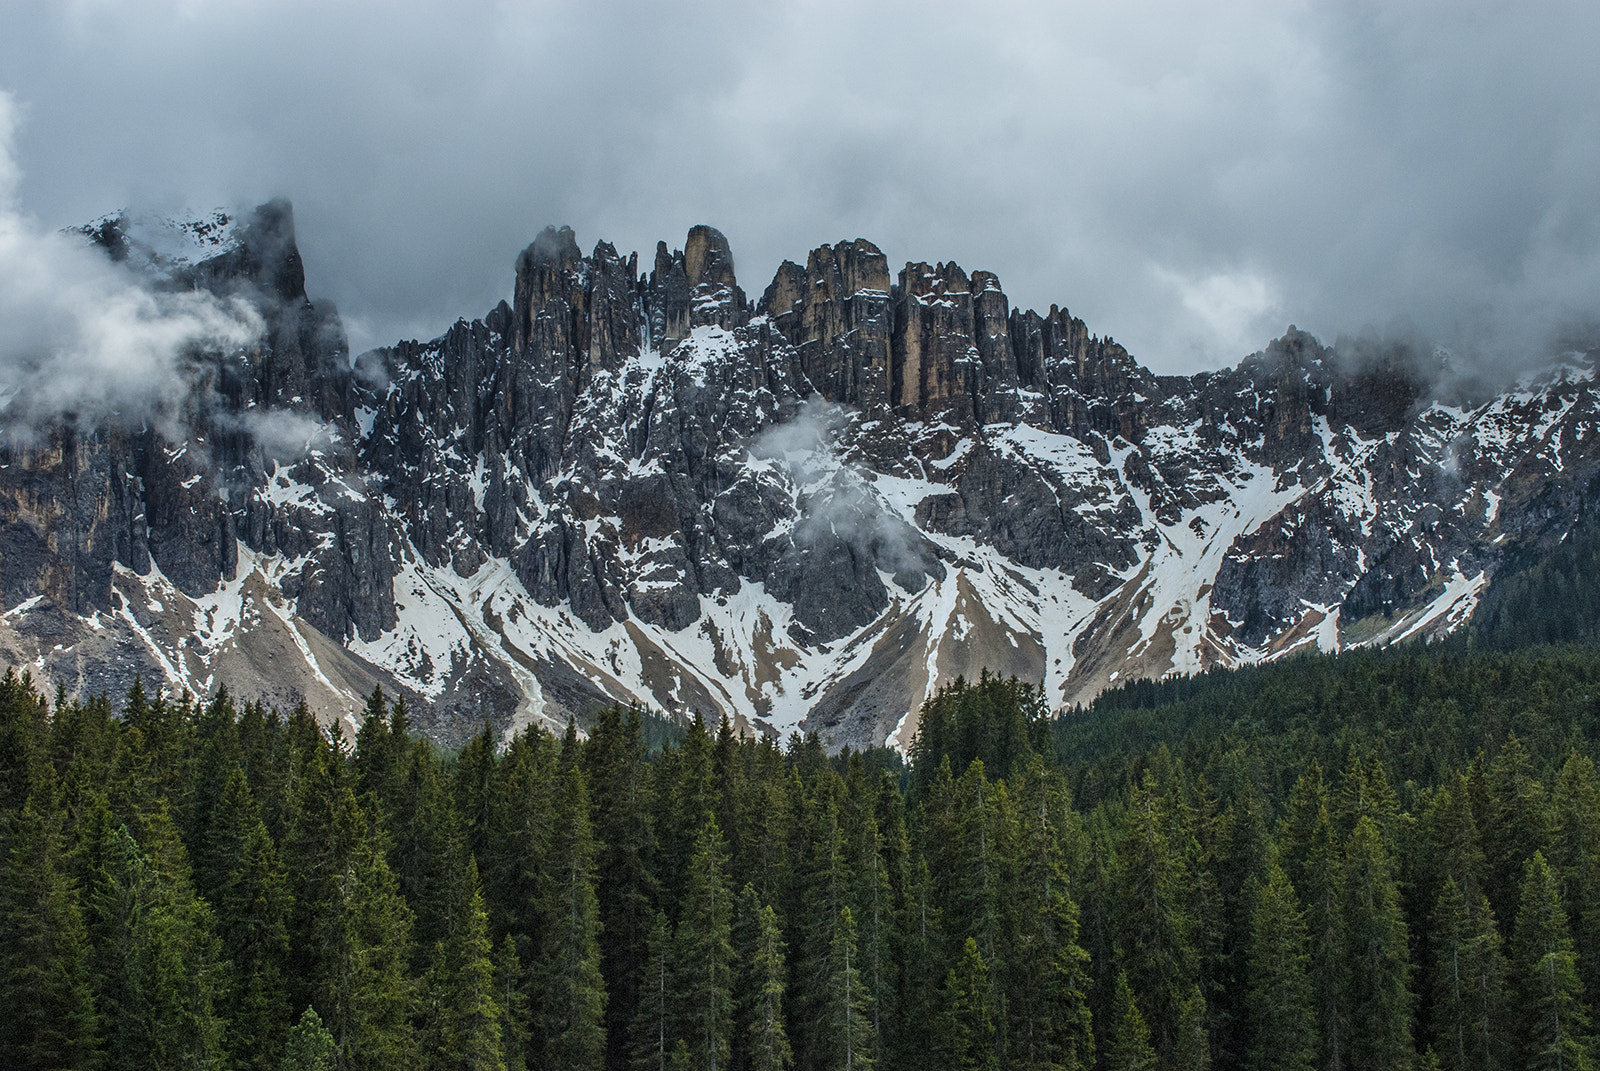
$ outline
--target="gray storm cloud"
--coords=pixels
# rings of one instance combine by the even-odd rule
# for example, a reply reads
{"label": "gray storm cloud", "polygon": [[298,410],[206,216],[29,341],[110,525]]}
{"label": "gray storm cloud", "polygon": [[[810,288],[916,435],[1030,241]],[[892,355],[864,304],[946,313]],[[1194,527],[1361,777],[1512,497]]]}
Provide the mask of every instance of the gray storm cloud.
{"label": "gray storm cloud", "polygon": [[1599,4],[1432,0],[1403,3],[1104,3],[675,5],[395,1],[377,13],[366,4],[0,1],[0,72],[32,112],[20,144],[26,202],[53,226],[70,226],[124,203],[239,203],[293,197],[312,290],[338,301],[356,347],[434,334],[506,296],[514,255],[550,221],[643,252],[706,219],[728,234],[752,294],[780,261],[842,236],[868,236],[896,260],[949,259],[998,272],[1015,304],[1038,308],[1061,302],[1160,372],[1232,364],[1295,322],[1325,339],[1400,325],[1489,366],[1528,360],[1574,336],[1591,337],[1600,285],[1600,123]]}
{"label": "gray storm cloud", "polygon": [[83,238],[44,228],[19,209],[15,194],[18,170],[10,148],[17,108],[8,96],[0,92],[0,422],[11,435],[28,435],[39,423],[71,414],[91,421],[118,420],[135,425],[173,420],[188,393],[193,376],[185,361],[197,347],[242,347],[261,331],[261,320],[246,304],[191,292],[163,292],[147,287],[131,271],[117,265]]}

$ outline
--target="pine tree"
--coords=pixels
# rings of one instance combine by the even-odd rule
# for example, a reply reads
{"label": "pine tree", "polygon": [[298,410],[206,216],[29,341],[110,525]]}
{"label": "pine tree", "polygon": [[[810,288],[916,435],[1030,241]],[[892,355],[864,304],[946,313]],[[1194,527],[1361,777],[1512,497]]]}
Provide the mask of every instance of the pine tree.
{"label": "pine tree", "polygon": [[217,930],[224,956],[231,962],[235,981],[221,1009],[229,1022],[228,1039],[236,1061],[243,1067],[269,1071],[279,1063],[290,1007],[284,968],[289,956],[288,921],[290,906],[287,878],[279,863],[279,855],[258,812],[242,772],[235,766],[226,784],[219,812],[207,830],[205,849],[211,871],[220,875],[209,897],[217,913]]}
{"label": "pine tree", "polygon": [[1256,897],[1246,964],[1248,983],[1246,1008],[1249,1031],[1248,1066],[1256,1071],[1311,1071],[1318,1051],[1314,994],[1309,969],[1308,937],[1296,893],[1283,870],[1275,861],[1268,866],[1267,881]]}
{"label": "pine tree", "polygon": [[410,1019],[415,988],[409,971],[413,918],[389,868],[381,838],[370,828],[344,773],[343,759],[303,728],[295,748],[301,768],[285,857],[288,862],[293,896],[290,981],[295,1004],[316,1006],[335,1041],[339,1071],[365,1071],[404,1066],[415,1045]]}
{"label": "pine tree", "polygon": [[514,939],[509,933],[502,940],[496,953],[494,972],[495,999],[498,1003],[506,1071],[527,1071],[527,1053],[530,1031],[530,1017],[528,997],[526,990],[527,979],[518,956]]}
{"label": "pine tree", "polygon": [[368,700],[356,738],[353,766],[356,779],[355,788],[360,799],[386,822],[392,823],[402,794],[411,755],[410,741],[406,738],[404,728],[395,731],[381,686],[375,686]]}
{"label": "pine tree", "polygon": [[859,968],[871,1013],[872,1060],[882,1066],[886,1051],[888,1024],[896,1013],[893,959],[897,936],[894,931],[894,902],[877,818],[875,794],[869,790],[859,755],[853,757],[846,804],[846,841],[851,880],[850,899],[858,936]]}
{"label": "pine tree", "polygon": [[1158,1065],[1149,1027],[1139,1009],[1131,986],[1125,972],[1119,971],[1116,977],[1112,1014],[1110,1041],[1105,1058],[1106,1071],[1153,1071]]}
{"label": "pine tree", "polygon": [[103,1016],[106,1066],[131,1069],[207,1065],[223,1060],[225,1026],[216,1009],[227,981],[209,907],[193,894],[179,836],[163,808],[146,817],[147,851],[103,808],[90,817],[83,844],[84,863],[93,876],[87,892],[96,1006]]}
{"label": "pine tree", "polygon": [[1470,786],[1463,775],[1458,774],[1437,792],[1426,816],[1429,838],[1433,847],[1434,870],[1433,881],[1441,892],[1447,880],[1454,880],[1461,897],[1469,897],[1482,890],[1486,863],[1472,807]]}
{"label": "pine tree", "polygon": [[515,735],[500,761],[496,773],[502,827],[498,844],[491,843],[488,865],[480,867],[490,919],[491,935],[513,934],[526,969],[531,969],[542,945],[542,907],[552,900],[553,877],[542,863],[552,852],[552,834],[555,824],[555,798],[558,784],[557,751],[553,736],[535,726]]}
{"label": "pine tree", "polygon": [[1008,1050],[1015,1067],[1046,1069],[1077,1069],[1092,1066],[1094,1045],[1088,1001],[1088,954],[1079,943],[1079,912],[1070,895],[1061,837],[1053,811],[1062,806],[1057,787],[1047,780],[1040,757],[1032,757],[1019,797],[1018,853],[1005,899],[1010,941],[1006,1006],[1011,1040]]}
{"label": "pine tree", "polygon": [[760,909],[754,955],[746,972],[746,986],[753,999],[748,1025],[748,1051],[750,1071],[787,1071],[794,1062],[786,1030],[783,1007],[786,983],[785,950],[775,913],[769,904]]}
{"label": "pine tree", "polygon": [[[459,855],[469,851],[460,819],[450,805],[431,742],[420,738],[408,746],[409,758],[403,771],[397,797],[393,802],[392,834],[387,854],[393,876],[414,918],[413,933],[417,971],[424,970],[431,951],[453,925],[452,913],[458,907],[459,895],[452,895],[464,872]],[[377,796],[367,797],[376,805]]]}
{"label": "pine tree", "polygon": [[1185,910],[1189,876],[1182,856],[1172,848],[1152,780],[1147,776],[1145,784],[1134,793],[1123,841],[1116,851],[1121,900],[1119,915],[1124,968],[1142,1010],[1147,1010],[1153,1041],[1164,1066],[1170,1066],[1177,1048],[1181,1005],[1198,979],[1198,962],[1191,936],[1191,920]]}
{"label": "pine tree", "polygon": [[0,861],[0,1001],[5,1012],[0,1021],[0,1066],[74,1069],[95,1066],[99,1028],[89,976],[89,946],[77,889],[64,864],[56,819],[47,789],[29,796],[19,815],[3,820],[6,854]]}
{"label": "pine tree", "polygon": [[832,1002],[832,945],[841,911],[850,904],[851,884],[839,806],[844,783],[831,768],[824,768],[813,775],[797,827],[804,834],[795,848],[800,870],[800,897],[796,912],[803,925],[801,946],[797,957],[793,1039],[798,1066],[804,1071],[821,1071],[833,1044],[826,1027]]}
{"label": "pine tree", "polygon": [[605,1020],[607,1043],[606,1065],[609,1071],[624,1071],[628,1058],[627,1037],[629,1025],[637,1011],[652,915],[649,896],[654,881],[649,868],[653,821],[641,717],[637,708],[624,717],[621,707],[613,705],[599,712],[582,756],[594,811],[594,834],[598,845],[596,893],[599,908],[601,967],[608,995]]}
{"label": "pine tree", "polygon": [[1513,945],[1513,991],[1517,996],[1517,1025],[1520,1036],[1519,1067],[1534,1071],[1553,1069],[1583,1071],[1594,1066],[1594,1045],[1565,912],[1560,902],[1557,877],[1537,850],[1525,866]]}
{"label": "pine tree", "polygon": [[1518,910],[1518,890],[1524,874],[1524,866],[1534,851],[1549,849],[1552,832],[1547,794],[1534,775],[1531,759],[1518,738],[1511,734],[1487,773],[1489,821],[1479,829],[1483,837],[1488,873],[1487,892],[1498,917],[1513,918]]}
{"label": "pine tree", "polygon": [[998,801],[1003,795],[1003,788],[990,785],[982,761],[974,759],[956,785],[955,806],[958,817],[958,829],[954,846],[951,899],[947,907],[946,919],[952,933],[970,935],[976,939],[979,952],[987,962],[995,960],[999,936],[1000,907],[999,894],[1002,873],[999,839],[1000,822]]}
{"label": "pine tree", "polygon": [[696,1064],[708,1071],[726,1071],[730,1056],[732,1021],[732,960],[731,931],[732,897],[727,884],[726,848],[714,815],[707,813],[696,840],[687,875],[683,915],[677,931],[678,1013],[680,1036],[688,1042]]}
{"label": "pine tree", "polygon": [[1600,999],[1600,783],[1592,759],[1575,753],[1569,754],[1556,781],[1553,798],[1555,832],[1550,861],[1560,874],[1562,901],[1568,910],[1580,973],[1591,1000]]}
{"label": "pine tree", "polygon": [[320,1018],[313,1007],[308,1006],[297,1023],[289,1032],[283,1057],[278,1066],[281,1071],[335,1071],[336,1048],[332,1034],[324,1027]]}
{"label": "pine tree", "polygon": [[629,1047],[632,1067],[639,1071],[666,1071],[675,1038],[672,1007],[677,973],[675,966],[672,935],[666,915],[658,910],[653,918],[646,951],[645,967],[641,974],[641,987],[635,1015],[629,1027]]}
{"label": "pine tree", "polygon": [[1298,779],[1278,833],[1286,875],[1305,905],[1317,1037],[1320,1043],[1317,1066],[1328,1071],[1338,1071],[1348,1065],[1351,1022],[1344,977],[1347,954],[1339,900],[1340,846],[1333,829],[1327,793],[1319,765],[1313,762],[1309,770]]}
{"label": "pine tree", "polygon": [[935,897],[935,883],[926,857],[919,854],[908,887],[900,930],[903,936],[903,944],[900,1023],[894,1049],[894,1062],[896,1067],[914,1067],[938,1046],[937,1031],[944,1008],[945,959],[943,953],[946,944],[942,916]]}
{"label": "pine tree", "polygon": [[543,928],[544,944],[539,962],[538,1035],[543,1040],[544,1058],[541,1066],[556,1071],[598,1067],[603,1059],[605,1044],[603,1021],[606,998],[600,967],[598,904],[594,886],[595,848],[589,818],[590,807],[582,770],[563,755],[550,866],[553,887]]}
{"label": "pine tree", "polygon": [[860,974],[856,926],[849,907],[842,909],[830,943],[828,961],[828,985],[821,1035],[826,1045],[818,1065],[831,1071],[871,1071],[874,1062],[875,1036],[870,997]]}
{"label": "pine tree", "polygon": [[1169,1065],[1176,1071],[1206,1071],[1210,1066],[1210,1040],[1207,1028],[1207,1004],[1199,984],[1194,983],[1180,1005],[1173,1056]]}
{"label": "pine tree", "polygon": [[423,986],[423,1023],[418,1042],[428,1068],[455,1071],[505,1071],[502,1035],[502,1003],[497,990],[484,907],[475,862],[462,844],[456,844],[454,874],[447,881],[449,907],[445,929],[434,944]]}
{"label": "pine tree", "polygon": [[976,939],[969,936],[965,942],[960,960],[947,976],[944,995],[945,1005],[939,1050],[943,1065],[953,1071],[992,1071],[999,1066],[994,1046],[995,1022],[990,1000],[990,981],[988,969],[980,953]]}
{"label": "pine tree", "polygon": [[1339,887],[1342,940],[1346,958],[1344,976],[1346,995],[1344,1002],[1351,1026],[1348,1050],[1352,1066],[1382,1071],[1409,1068],[1412,1061],[1410,967],[1407,929],[1390,860],[1377,819],[1365,815],[1357,821],[1349,839]]}
{"label": "pine tree", "polygon": [[[0,819],[20,813],[35,785],[37,776],[36,765],[44,761],[45,716],[41,704],[43,700],[35,692],[30,675],[26,672],[19,676],[14,668],[7,668],[0,680]],[[135,688],[141,687],[136,679]]]}
{"label": "pine tree", "polygon": [[1478,890],[1469,902],[1452,877],[1447,877],[1434,911],[1432,991],[1435,997],[1432,1012],[1434,1047],[1440,1066],[1448,1071],[1491,1071],[1504,1065],[1506,1001],[1505,977],[1506,972],[1501,939],[1486,896]]}

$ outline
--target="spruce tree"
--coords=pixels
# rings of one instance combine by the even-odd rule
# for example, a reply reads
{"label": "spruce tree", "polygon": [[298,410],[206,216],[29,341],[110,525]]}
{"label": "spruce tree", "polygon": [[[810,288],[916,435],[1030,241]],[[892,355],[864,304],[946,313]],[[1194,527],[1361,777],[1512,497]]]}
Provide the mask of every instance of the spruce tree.
{"label": "spruce tree", "polygon": [[944,989],[944,1005],[939,1050],[943,1065],[955,1071],[994,1071],[999,1065],[995,1050],[995,1019],[990,999],[990,976],[975,938],[969,936],[964,943],[961,957],[948,974]]}
{"label": "spruce tree", "polygon": [[632,1067],[637,1071],[666,1071],[676,1037],[673,1002],[677,976],[673,935],[664,911],[654,915],[645,953],[645,962],[636,1010],[629,1029],[629,1048]]}
{"label": "spruce tree", "polygon": [[1600,782],[1591,758],[1573,752],[1568,756],[1557,779],[1553,795],[1555,833],[1549,862],[1556,867],[1561,880],[1562,900],[1568,911],[1580,974],[1591,1001],[1600,1000]]}
{"label": "spruce tree", "polygon": [[1110,1041],[1105,1056],[1105,1071],[1153,1071],[1158,1065],[1149,1027],[1139,1008],[1132,988],[1124,971],[1117,971],[1111,1013]]}
{"label": "spruce tree", "polygon": [[602,1063],[605,1047],[603,1021],[606,996],[600,966],[598,905],[595,890],[595,847],[591,831],[589,801],[581,768],[564,754],[552,841],[552,857],[548,860],[552,881],[542,929],[544,942],[538,964],[539,985],[536,1000],[537,1036],[542,1039],[544,1056],[541,1066],[556,1071],[596,1068]]}
{"label": "spruce tree", "polygon": [[289,867],[293,897],[290,981],[293,1002],[317,1007],[336,1044],[339,1071],[364,1071],[403,1066],[415,1046],[411,1023],[414,986],[410,970],[413,917],[390,871],[381,836],[368,825],[345,774],[342,756],[301,729],[296,762],[301,768],[285,857]]}
{"label": "spruce tree", "polygon": [[686,879],[682,918],[678,927],[676,959],[679,1036],[686,1041],[697,1065],[708,1071],[727,1071],[730,1056],[732,1023],[732,960],[731,931],[732,897],[728,888],[726,847],[714,816],[708,812],[697,836]]}
{"label": "spruce tree", "polygon": [[1594,1045],[1566,915],[1559,898],[1558,880],[1542,853],[1536,851],[1525,867],[1512,951],[1513,978],[1520,1049],[1518,1066],[1529,1071],[1584,1071],[1594,1066]]}
{"label": "spruce tree", "polygon": [[748,1019],[748,1051],[750,1071],[785,1071],[793,1065],[793,1056],[788,1039],[784,1015],[784,1000],[786,984],[785,947],[774,910],[768,905],[760,908],[754,953],[746,973],[746,987],[752,998],[751,1010]]}
{"label": "spruce tree", "polygon": [[1339,887],[1342,940],[1346,957],[1344,980],[1350,1030],[1348,1050],[1352,1066],[1384,1071],[1410,1068],[1412,1062],[1410,965],[1407,929],[1389,857],[1377,819],[1368,814],[1358,819],[1350,836]]}
{"label": "spruce tree", "polygon": [[599,908],[601,967],[608,995],[605,1018],[607,1043],[606,1064],[609,1071],[624,1071],[628,1062],[627,1029],[637,1010],[652,917],[650,898],[653,881],[649,861],[652,849],[652,810],[641,718],[637,708],[624,716],[621,706],[611,705],[598,714],[582,757],[590,792],[597,846],[596,893]]}
{"label": "spruce tree", "polygon": [[885,1057],[888,1025],[896,1013],[894,962],[896,940],[893,896],[876,811],[876,793],[869,791],[858,755],[851,765],[854,776],[848,783],[846,835],[847,854],[850,860],[850,899],[858,936],[859,970],[871,1012],[872,1059],[881,1066]]}
{"label": "spruce tree", "polygon": [[3,820],[6,852],[0,863],[0,1003],[0,1066],[73,1069],[93,1067],[97,1058],[99,1027],[89,975],[90,951],[77,888],[66,868],[58,833],[59,824],[47,790],[28,797],[19,815]]}
{"label": "spruce tree", "polygon": [[1093,1064],[1094,1043],[1088,999],[1088,954],[1079,943],[1079,909],[1072,899],[1055,811],[1062,806],[1059,788],[1048,779],[1037,754],[1031,759],[1019,795],[1017,849],[1005,899],[1009,952],[1006,974],[1009,1052],[1012,1063],[1019,1068],[1058,1069],[1087,1068]]}
{"label": "spruce tree", "polygon": [[278,1068],[282,1071],[336,1071],[336,1047],[332,1035],[325,1027],[313,1007],[308,1006],[295,1026],[289,1031],[284,1054]]}
{"label": "spruce tree", "polygon": [[422,989],[423,1015],[418,1044],[428,1068],[443,1071],[505,1071],[502,1025],[503,1004],[497,991],[491,945],[475,861],[463,844],[457,843],[453,875],[446,880],[448,904],[445,928],[434,943]]}
{"label": "spruce tree", "polygon": [[821,1033],[824,1044],[818,1066],[833,1071],[872,1071],[876,1046],[870,996],[861,976],[856,926],[849,907],[843,907],[831,938],[828,960],[828,987]]}
{"label": "spruce tree", "polygon": [[1189,891],[1189,874],[1181,854],[1173,848],[1165,828],[1167,824],[1151,779],[1147,776],[1145,784],[1134,792],[1124,836],[1117,850],[1117,870],[1120,898],[1119,924],[1124,969],[1152,1033],[1153,1042],[1164,1066],[1170,1066],[1178,1046],[1177,1032],[1183,1003],[1198,978],[1198,963],[1185,902]]}
{"label": "spruce tree", "polygon": [[1477,890],[1469,901],[1451,877],[1447,877],[1434,911],[1432,987],[1433,998],[1432,1021],[1433,1047],[1441,1067],[1450,1071],[1492,1071],[1506,1065],[1506,971],[1501,938],[1485,893]]}
{"label": "spruce tree", "polygon": [[514,939],[509,933],[502,940],[496,953],[494,968],[495,993],[499,1011],[506,1071],[526,1071],[528,1064],[528,1046],[530,1035],[530,1017],[526,975],[517,953]]}
{"label": "spruce tree", "polygon": [[228,1040],[236,1062],[242,1067],[268,1071],[277,1065],[289,1019],[289,1003],[285,967],[289,954],[288,921],[291,903],[287,877],[241,771],[235,766],[226,784],[218,815],[209,826],[205,848],[212,871],[220,875],[210,897],[217,914],[217,931],[224,956],[231,962],[235,981],[222,1007],[229,1024]]}
{"label": "spruce tree", "polygon": [[1498,918],[1514,918],[1518,911],[1518,892],[1526,862],[1535,851],[1549,849],[1552,833],[1549,802],[1543,786],[1535,776],[1531,758],[1519,739],[1513,733],[1508,739],[1488,771],[1486,782],[1489,819],[1481,829],[1487,861],[1488,881],[1486,890]]}
{"label": "spruce tree", "polygon": [[178,833],[163,809],[146,817],[147,851],[103,809],[92,816],[83,842],[84,862],[93,877],[86,891],[96,1004],[104,1025],[106,1066],[134,1069],[216,1064],[224,1059],[224,1023],[217,1008],[226,985],[225,963],[213,929],[211,908],[194,896]]}
{"label": "spruce tree", "polygon": [[1294,890],[1282,868],[1275,862],[1269,864],[1266,883],[1258,892],[1252,918],[1246,965],[1248,988],[1246,1007],[1249,1040],[1247,1066],[1256,1071],[1311,1071],[1318,1051],[1314,995],[1309,969],[1308,939],[1304,918]]}

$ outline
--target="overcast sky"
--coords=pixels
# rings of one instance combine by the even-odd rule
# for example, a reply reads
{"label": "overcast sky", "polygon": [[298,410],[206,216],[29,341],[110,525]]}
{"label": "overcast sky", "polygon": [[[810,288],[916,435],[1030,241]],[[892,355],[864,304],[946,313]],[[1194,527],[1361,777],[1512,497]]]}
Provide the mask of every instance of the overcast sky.
{"label": "overcast sky", "polygon": [[995,271],[1017,306],[1064,305],[1161,372],[1231,365],[1294,322],[1327,338],[1368,328],[1417,330],[1493,361],[1524,361],[1562,338],[1592,344],[1600,294],[1600,4],[1485,4],[1465,0],[1328,3],[662,3],[407,3],[0,0],[0,87],[16,104],[14,210],[54,228],[124,207],[237,206],[280,195],[293,199],[311,294],[337,301],[358,347],[435,333],[509,295],[515,254],[547,223],[571,224],[586,250],[599,238],[648,256],[658,238],[678,247],[691,224],[708,222],[728,234],[742,286],[757,297],[783,258],[801,260],[818,243],[862,236],[879,243],[892,262],[946,260]]}

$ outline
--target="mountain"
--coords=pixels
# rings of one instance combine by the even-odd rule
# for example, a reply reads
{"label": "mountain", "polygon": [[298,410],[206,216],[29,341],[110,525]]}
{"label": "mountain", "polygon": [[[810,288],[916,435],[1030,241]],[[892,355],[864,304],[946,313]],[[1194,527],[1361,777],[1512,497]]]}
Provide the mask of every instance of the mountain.
{"label": "mountain", "polygon": [[350,356],[336,310],[307,299],[290,206],[275,201],[246,218],[167,227],[190,251],[175,253],[117,217],[84,232],[161,287],[199,289],[251,302],[263,324],[253,345],[188,356],[189,391],[176,421],[54,420],[0,446],[0,658],[75,690],[122,690],[135,675],[203,692],[219,686],[349,721],[375,683],[411,699],[423,728],[448,743],[491,721],[506,731],[540,718],[557,725],[613,700],[729,718],[758,732],[818,731],[832,744],[908,743],[921,699],[940,684],[984,670],[1040,683],[1053,706],[1082,704],[1116,681],[1445,633],[1465,623],[1506,556],[1550,549],[1590,516],[1600,457],[1592,354],[1478,397],[1455,386],[1447,356],[1389,352],[1347,358],[1295,328],[1234,368],[1184,377],[1156,376],[1063,309],[1013,310],[995,275],[940,262],[899,269],[868,240],[843,241],[781,266],[758,300],[741,290],[726,238],[702,225],[676,251],[660,243],[646,268],[602,241],[586,257],[568,228],[544,230],[517,260],[512,300],[435,338]]}

